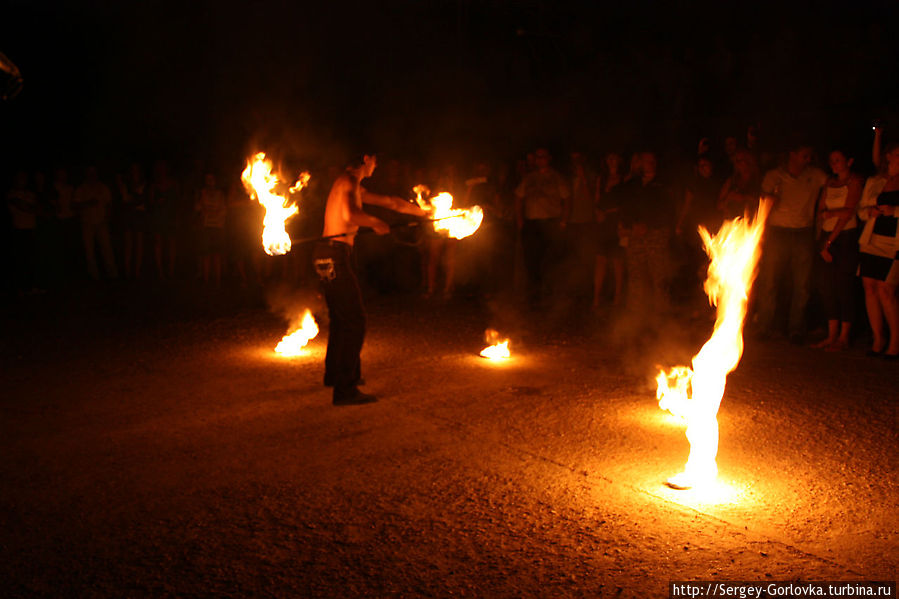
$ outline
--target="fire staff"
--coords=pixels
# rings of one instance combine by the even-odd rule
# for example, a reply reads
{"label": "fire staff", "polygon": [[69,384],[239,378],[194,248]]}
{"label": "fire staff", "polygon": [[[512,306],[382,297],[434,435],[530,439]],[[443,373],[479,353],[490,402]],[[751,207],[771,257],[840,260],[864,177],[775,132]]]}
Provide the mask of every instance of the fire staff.
{"label": "fire staff", "polygon": [[324,384],[333,388],[333,405],[352,405],[375,402],[377,397],[361,392],[358,387],[361,383],[361,352],[365,334],[366,318],[359,286],[353,266],[352,254],[355,237],[359,227],[370,227],[381,236],[391,231],[387,223],[363,211],[363,204],[375,205],[415,216],[426,216],[426,212],[401,198],[370,193],[361,186],[362,180],[372,175],[376,166],[376,155],[364,155],[349,165],[345,173],[338,177],[333,184],[326,203],[323,235],[326,239],[317,244],[313,254],[314,264],[329,311],[330,323],[325,366]]}

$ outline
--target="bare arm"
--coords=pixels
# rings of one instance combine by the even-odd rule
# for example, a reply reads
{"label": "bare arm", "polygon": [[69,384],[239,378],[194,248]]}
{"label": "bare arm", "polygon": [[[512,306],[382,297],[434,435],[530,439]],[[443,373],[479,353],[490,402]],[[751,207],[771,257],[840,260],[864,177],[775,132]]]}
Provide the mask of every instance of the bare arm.
{"label": "bare arm", "polygon": [[350,202],[348,205],[348,212],[346,220],[349,223],[361,227],[369,227],[374,230],[377,234],[382,235],[389,232],[389,226],[382,220],[367,213]]}
{"label": "bare arm", "polygon": [[846,207],[838,211],[830,211],[833,213],[840,213],[839,218],[827,240],[825,245],[830,246],[843,229],[846,224],[855,212],[861,197],[862,188],[860,180],[854,177],[848,182],[848,191],[846,203]]}
{"label": "bare arm", "polygon": [[417,206],[398,197],[394,196],[386,196],[369,192],[363,188],[362,191],[362,203],[367,204],[374,205],[386,208],[398,212],[415,216],[425,216],[428,214]]}

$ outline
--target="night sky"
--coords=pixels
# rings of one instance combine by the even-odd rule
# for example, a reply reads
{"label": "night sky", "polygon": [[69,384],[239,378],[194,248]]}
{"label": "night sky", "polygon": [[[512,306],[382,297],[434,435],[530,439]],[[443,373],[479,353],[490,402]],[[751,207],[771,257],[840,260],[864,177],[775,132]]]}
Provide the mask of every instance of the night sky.
{"label": "night sky", "polygon": [[300,161],[321,164],[342,161],[348,151],[365,148],[418,160],[512,157],[538,143],[564,150],[636,149],[645,146],[677,152],[690,152],[701,135],[741,134],[749,122],[761,123],[763,139],[775,146],[797,129],[819,144],[868,144],[873,119],[897,126],[896,3],[885,0],[859,3],[652,2],[643,0],[620,3],[481,0],[346,2],[61,2],[9,1],[0,22],[0,50],[18,65],[26,82],[22,94],[0,107],[5,164],[102,161],[111,165],[166,156],[183,164],[195,159],[229,165],[260,146]]}

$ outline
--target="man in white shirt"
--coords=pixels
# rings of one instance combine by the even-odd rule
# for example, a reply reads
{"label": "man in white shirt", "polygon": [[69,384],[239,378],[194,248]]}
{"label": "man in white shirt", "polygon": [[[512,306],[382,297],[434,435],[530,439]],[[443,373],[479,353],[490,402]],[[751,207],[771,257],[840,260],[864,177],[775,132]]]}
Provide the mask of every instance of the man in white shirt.
{"label": "man in white shirt", "polygon": [[763,336],[771,334],[777,306],[777,296],[784,282],[783,277],[788,272],[792,282],[788,327],[790,341],[797,344],[804,343],[805,327],[805,314],[811,293],[812,271],[815,251],[814,230],[816,201],[827,178],[823,171],[810,165],[813,150],[808,144],[797,144],[790,150],[786,164],[767,172],[762,183],[762,193],[774,201],[774,206],[768,220],[759,275],[757,325],[759,333]]}

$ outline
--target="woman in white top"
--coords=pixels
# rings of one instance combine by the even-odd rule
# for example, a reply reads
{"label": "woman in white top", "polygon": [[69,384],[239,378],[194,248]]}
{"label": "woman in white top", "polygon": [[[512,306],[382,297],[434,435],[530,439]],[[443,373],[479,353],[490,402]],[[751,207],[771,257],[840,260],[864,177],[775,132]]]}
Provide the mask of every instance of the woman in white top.
{"label": "woman in white top", "polygon": [[819,253],[823,261],[822,293],[828,325],[828,337],[813,347],[824,348],[829,351],[839,351],[848,348],[850,331],[855,309],[855,276],[858,263],[858,243],[856,209],[861,197],[862,187],[862,178],[850,170],[854,160],[841,150],[833,150],[829,156],[829,164],[833,174],[822,189],[818,210],[818,218],[822,231],[823,246]]}

